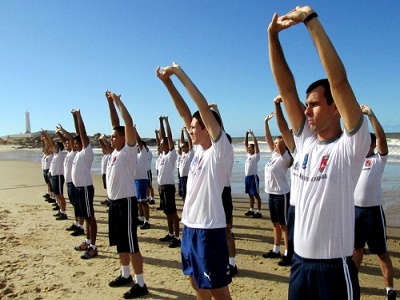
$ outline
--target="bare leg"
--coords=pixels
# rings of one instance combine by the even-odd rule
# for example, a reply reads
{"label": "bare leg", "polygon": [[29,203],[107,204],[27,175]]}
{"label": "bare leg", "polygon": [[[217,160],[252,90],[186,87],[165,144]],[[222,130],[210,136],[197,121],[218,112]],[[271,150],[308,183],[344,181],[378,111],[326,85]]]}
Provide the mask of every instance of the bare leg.
{"label": "bare leg", "polygon": [[392,287],[393,289],[393,266],[388,252],[386,252],[382,254],[378,254],[380,265],[381,270],[385,281],[386,287]]}

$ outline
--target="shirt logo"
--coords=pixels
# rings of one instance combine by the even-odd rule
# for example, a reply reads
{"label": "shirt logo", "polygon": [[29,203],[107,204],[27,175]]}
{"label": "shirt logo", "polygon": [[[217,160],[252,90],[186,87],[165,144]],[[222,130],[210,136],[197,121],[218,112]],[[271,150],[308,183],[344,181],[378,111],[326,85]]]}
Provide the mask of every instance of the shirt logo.
{"label": "shirt logo", "polygon": [[326,155],[322,157],[319,169],[320,172],[323,172],[326,167],[327,163],[328,165],[329,155]]}
{"label": "shirt logo", "polygon": [[308,159],[309,155],[307,153],[304,157],[302,167],[302,169],[306,169],[308,161]]}
{"label": "shirt logo", "polygon": [[370,160],[366,160],[365,163],[365,167],[370,167],[372,165],[372,161]]}

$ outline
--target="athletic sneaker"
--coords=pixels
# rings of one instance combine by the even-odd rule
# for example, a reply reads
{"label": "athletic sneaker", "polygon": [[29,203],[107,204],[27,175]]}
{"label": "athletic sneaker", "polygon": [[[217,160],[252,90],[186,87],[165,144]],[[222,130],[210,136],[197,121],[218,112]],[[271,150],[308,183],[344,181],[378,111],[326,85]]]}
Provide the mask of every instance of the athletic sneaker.
{"label": "athletic sneaker", "polygon": [[149,293],[149,292],[145,283],[143,287],[141,287],[137,284],[135,284],[128,292],[124,293],[123,298],[126,299],[130,299],[137,298],[141,296],[143,296]]}
{"label": "athletic sneaker", "polygon": [[61,214],[60,210],[59,212],[58,212],[52,215],[55,217],[59,217]]}
{"label": "athletic sneaker", "polygon": [[144,224],[139,228],[142,230],[150,229],[150,224],[148,222],[144,222]]}
{"label": "athletic sneaker", "polygon": [[77,227],[71,234],[73,236],[78,236],[83,235],[85,234],[84,229],[78,226]]}
{"label": "athletic sneaker", "polygon": [[265,258],[280,258],[281,256],[280,252],[278,253],[273,252],[273,250],[271,250],[267,253],[261,255]]}
{"label": "athletic sneaker", "polygon": [[60,208],[57,204],[56,206],[51,209],[55,211],[60,210]]}
{"label": "athletic sneaker", "polygon": [[117,277],[116,278],[109,282],[109,286],[112,287],[118,287],[126,285],[131,284],[133,283],[133,279],[131,275],[127,278],[126,278],[121,275]]}
{"label": "athletic sneaker", "polygon": [[254,216],[254,211],[249,210],[249,211],[244,214],[246,216]]}
{"label": "athletic sneaker", "polygon": [[164,242],[172,241],[174,238],[174,236],[172,235],[167,234],[165,237],[159,239],[159,241]]}
{"label": "athletic sneaker", "polygon": [[229,263],[230,275],[232,277],[233,277],[238,273],[237,266],[233,266],[230,264]]}
{"label": "athletic sneaker", "polygon": [[90,245],[85,242],[87,241],[83,241],[80,245],[74,247],[75,250],[78,251],[84,251],[88,250]]}
{"label": "athletic sneaker", "polygon": [[138,219],[137,224],[137,226],[144,225],[144,220],[142,220]]}
{"label": "athletic sneaker", "polygon": [[73,224],[69,227],[65,229],[68,231],[74,231],[78,228],[80,228],[74,224]]}
{"label": "athletic sneaker", "polygon": [[279,266],[290,266],[291,264],[291,259],[288,258],[288,256],[284,255],[280,261],[278,263]]}
{"label": "athletic sneaker", "polygon": [[103,200],[105,201],[99,202],[103,205],[108,205],[109,204],[109,200],[107,199]]}
{"label": "athletic sneaker", "polygon": [[95,249],[89,246],[89,247],[85,252],[82,256],[81,254],[81,259],[89,259],[97,256],[98,254],[97,248]]}
{"label": "athletic sneaker", "polygon": [[155,200],[154,199],[150,199],[152,200],[148,200],[150,201],[148,202],[150,205],[154,205],[155,204]]}
{"label": "athletic sneaker", "polygon": [[46,194],[42,196],[46,199],[50,198],[50,194],[46,193]]}
{"label": "athletic sneaker", "polygon": [[56,216],[55,220],[67,220],[68,219],[67,214],[63,213],[62,213],[57,217]]}
{"label": "athletic sneaker", "polygon": [[161,207],[157,207],[156,210],[164,210],[164,208],[160,206]]}
{"label": "athletic sneaker", "polygon": [[397,295],[396,291],[392,290],[390,290],[387,294],[387,300],[396,300],[396,295]]}
{"label": "athletic sneaker", "polygon": [[176,248],[181,246],[181,240],[177,238],[174,237],[172,241],[169,245],[168,247],[171,248]]}
{"label": "athletic sneaker", "polygon": [[262,214],[260,212],[256,212],[252,217],[253,218],[262,218]]}
{"label": "athletic sneaker", "polygon": [[52,198],[49,198],[44,201],[47,201],[49,203],[56,203],[56,200]]}

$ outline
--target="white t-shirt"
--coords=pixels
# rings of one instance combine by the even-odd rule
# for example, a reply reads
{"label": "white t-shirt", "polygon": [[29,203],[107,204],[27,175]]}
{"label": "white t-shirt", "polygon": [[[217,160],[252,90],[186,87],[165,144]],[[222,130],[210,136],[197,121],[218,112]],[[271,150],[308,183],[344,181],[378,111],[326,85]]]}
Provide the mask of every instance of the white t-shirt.
{"label": "white t-shirt", "polygon": [[77,153],[77,151],[69,151],[66,156],[64,160],[64,172],[65,182],[68,183],[72,182],[72,167],[74,159]]}
{"label": "white t-shirt", "polygon": [[258,174],[257,166],[258,168],[258,163],[260,159],[260,152],[252,155],[248,153],[247,154],[247,158],[245,164],[245,176],[249,176],[256,175]]}
{"label": "white t-shirt", "polygon": [[294,171],[292,170],[298,170],[300,164],[299,161],[299,157],[298,157],[296,148],[295,148],[292,153],[293,159],[294,160],[293,163],[292,167],[290,171],[290,186],[291,190],[290,199],[290,205],[295,206],[296,204],[297,192],[299,188],[299,180],[297,176],[293,176]]}
{"label": "white t-shirt", "polygon": [[64,175],[64,165],[65,153],[61,150],[57,152],[59,153],[54,153],[53,159],[52,160],[50,166],[49,172],[50,172],[52,176],[63,175]]}
{"label": "white t-shirt", "polygon": [[151,150],[149,149],[147,150],[148,160],[147,167],[147,171],[151,171],[152,164],[153,154]]}
{"label": "white t-shirt", "polygon": [[120,151],[114,150],[111,155],[110,159],[107,166],[107,171],[106,175],[107,183],[107,195],[110,200],[115,200],[124,198],[135,197],[136,195],[136,188],[134,180],[134,175],[137,161],[137,157],[138,151],[136,145],[132,147],[125,145]]}
{"label": "white t-shirt", "polygon": [[158,163],[158,185],[171,185],[175,184],[174,172],[175,170],[175,165],[177,158],[177,154],[174,148],[166,154],[164,152],[162,153]]}
{"label": "white t-shirt", "polygon": [[51,162],[53,158],[53,153],[46,155],[45,153],[42,159],[42,170],[49,170],[50,168]]}
{"label": "white t-shirt", "polygon": [[101,172],[102,174],[106,174],[106,173],[108,162],[111,156],[111,154],[104,154],[102,158],[101,165]]}
{"label": "white t-shirt", "polygon": [[188,176],[190,165],[191,162],[194,156],[194,150],[192,149],[187,152],[188,153],[182,152],[182,154],[180,160],[179,169],[179,173],[181,177],[185,177]]}
{"label": "white t-shirt", "polygon": [[276,151],[272,151],[272,156],[268,163],[265,166],[265,192],[269,194],[282,195],[287,193],[290,191],[290,187],[288,181],[287,175],[288,171],[288,167],[292,159],[288,151],[285,151],[283,155],[279,155]]}
{"label": "white t-shirt", "polygon": [[368,127],[368,121],[362,117],[357,127],[350,133],[346,131],[341,135],[328,141],[318,141],[315,133],[311,131],[308,123],[304,123],[299,133],[294,135],[297,150],[300,161],[299,169],[293,169],[293,176],[297,176],[299,180],[299,185],[297,190],[295,226],[294,231],[294,248],[296,253],[302,257],[314,259],[328,259],[348,257],[352,255],[354,246],[354,189],[361,171],[362,164],[370,145],[370,137]]}
{"label": "white t-shirt", "polygon": [[94,156],[93,150],[90,144],[77,153],[74,159],[72,169],[72,181],[75,187],[84,187],[93,185],[91,173],[91,169]]}
{"label": "white t-shirt", "polygon": [[137,155],[137,160],[135,170],[134,179],[137,180],[144,179],[148,179],[147,173],[148,161],[148,154],[145,147],[143,145],[141,150]]}
{"label": "white t-shirt", "polygon": [[379,206],[382,205],[383,196],[382,191],[381,183],[384,170],[388,157],[388,155],[381,155],[377,153],[369,157],[365,158],[361,173],[356,186],[354,194],[355,202],[354,202],[356,206],[363,207]]}
{"label": "white t-shirt", "polygon": [[187,184],[187,193],[182,213],[182,223],[191,228],[211,229],[220,228],[226,228],[225,214],[221,198],[224,185],[228,173],[231,172],[231,164],[233,160],[233,149],[225,133],[222,131],[216,141],[212,141],[211,147],[205,150],[198,146],[194,157],[191,163]]}

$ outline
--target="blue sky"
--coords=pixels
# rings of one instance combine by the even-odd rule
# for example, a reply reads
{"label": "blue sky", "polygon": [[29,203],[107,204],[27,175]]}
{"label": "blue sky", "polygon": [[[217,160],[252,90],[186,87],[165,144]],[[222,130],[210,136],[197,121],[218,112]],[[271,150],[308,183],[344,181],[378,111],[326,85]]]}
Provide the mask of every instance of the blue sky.
{"label": "blue sky", "polygon": [[[30,112],[32,132],[41,128],[53,130],[58,122],[68,130],[73,131],[71,108],[80,109],[89,135],[111,132],[107,103],[104,96],[106,88],[120,94],[135,121],[141,137],[154,137],[154,129],[158,127],[158,116],[169,115],[174,138],[178,138],[183,125],[164,86],[155,75],[155,67],[168,65],[175,61],[180,64],[209,101],[218,104],[227,130],[233,136],[243,136],[248,128],[263,136],[263,119],[275,108],[272,101],[277,91],[269,66],[266,30],[274,12],[283,15],[300,3],[292,1],[235,0],[104,1],[16,1],[0,1],[0,38],[2,42],[0,49],[0,87],[1,91],[0,136],[25,132],[24,114]],[[314,8],[343,61],[354,91],[359,101],[372,107],[387,132],[399,132],[400,27],[399,17],[400,1],[346,1],[315,1],[304,2]],[[294,74],[300,95],[304,98],[304,92],[309,83],[325,76],[312,42],[304,25],[300,24],[281,33],[281,39],[288,62]],[[173,80],[193,111],[195,107],[179,82]],[[277,133],[275,122],[271,126],[273,134]]]}

